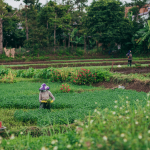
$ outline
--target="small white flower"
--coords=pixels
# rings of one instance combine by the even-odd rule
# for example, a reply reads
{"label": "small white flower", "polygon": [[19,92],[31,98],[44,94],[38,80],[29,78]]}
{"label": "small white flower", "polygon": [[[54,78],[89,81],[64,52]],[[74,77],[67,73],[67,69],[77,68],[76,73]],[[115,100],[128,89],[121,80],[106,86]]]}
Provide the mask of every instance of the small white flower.
{"label": "small white flower", "polygon": [[103,140],[107,141],[107,136],[103,136]]}
{"label": "small white flower", "polygon": [[23,133],[24,132],[20,132],[21,136]]}
{"label": "small white flower", "polygon": [[128,115],[126,118],[127,119],[129,119]]}
{"label": "small white flower", "polygon": [[2,137],[0,135],[0,140],[2,140]]}
{"label": "small white flower", "polygon": [[123,133],[119,136],[124,137],[126,135]]}
{"label": "small white flower", "polygon": [[53,144],[54,144],[58,142],[58,140],[54,140],[50,143]]}
{"label": "small white flower", "polygon": [[74,120],[75,124],[77,121],[78,120]]}
{"label": "small white flower", "polygon": [[119,117],[120,118],[122,118],[121,114]]}
{"label": "small white flower", "polygon": [[115,115],[117,113],[113,111],[112,114]]}
{"label": "small white flower", "polygon": [[80,125],[83,126],[84,125],[81,121]]}
{"label": "small white flower", "polygon": [[11,142],[7,142],[7,145],[11,144],[9,143]]}
{"label": "small white flower", "polygon": [[126,101],[126,105],[127,104],[130,102]]}
{"label": "small white flower", "polygon": [[128,113],[130,111],[126,110],[125,113]]}
{"label": "small white flower", "polygon": [[150,93],[147,93],[147,97],[149,97],[150,95]]}
{"label": "small white flower", "polygon": [[97,113],[99,116],[101,114],[98,110]]}
{"label": "small white flower", "polygon": [[146,116],[147,120],[149,117],[150,116]]}
{"label": "small white flower", "polygon": [[117,105],[113,107],[115,108],[119,107],[117,106]]}
{"label": "small white flower", "polygon": [[117,100],[115,100],[115,103],[117,103]]}
{"label": "small white flower", "polygon": [[146,105],[149,107],[149,104]]}
{"label": "small white flower", "polygon": [[94,123],[93,122],[93,120],[90,120],[90,124]]}
{"label": "small white flower", "polygon": [[120,107],[120,111],[122,108],[123,107]]}
{"label": "small white flower", "polygon": [[136,121],[135,123],[137,126],[138,122],[138,121]]}
{"label": "small white flower", "polygon": [[123,140],[126,144],[127,140],[125,137]]}
{"label": "small white flower", "polygon": [[84,126],[87,128],[88,128],[88,125]]}
{"label": "small white flower", "polygon": [[48,148],[44,147],[42,147],[41,150],[48,150]]}
{"label": "small white flower", "polygon": [[147,103],[150,103],[150,101],[147,101]]}
{"label": "small white flower", "polygon": [[13,133],[10,137],[11,140],[15,138],[14,134]]}
{"label": "small white flower", "polygon": [[136,101],[138,102],[140,100],[137,99]]}
{"label": "small white flower", "polygon": [[142,134],[139,134],[138,137],[140,139],[142,139]]}
{"label": "small white flower", "polygon": [[135,109],[135,114],[137,114],[137,111]]}
{"label": "small white flower", "polygon": [[126,96],[126,99],[128,99],[128,96]]}
{"label": "small white flower", "polygon": [[80,139],[80,143],[84,142],[83,141],[83,139]]}
{"label": "small white flower", "polygon": [[58,148],[58,146],[54,146],[53,150],[57,150]]}
{"label": "small white flower", "polygon": [[143,112],[146,113],[146,111]]}
{"label": "small white flower", "polygon": [[95,109],[94,112],[97,112],[97,109]]}
{"label": "small white flower", "polygon": [[97,104],[97,102],[94,103]]}
{"label": "small white flower", "polygon": [[80,147],[81,145],[79,142],[78,146]]}
{"label": "small white flower", "polygon": [[148,130],[148,134],[150,134],[150,130]]}
{"label": "small white flower", "polygon": [[71,147],[70,143],[69,145],[68,143],[67,148],[70,149]]}
{"label": "small white flower", "polygon": [[103,124],[106,124],[106,121],[103,121]]}

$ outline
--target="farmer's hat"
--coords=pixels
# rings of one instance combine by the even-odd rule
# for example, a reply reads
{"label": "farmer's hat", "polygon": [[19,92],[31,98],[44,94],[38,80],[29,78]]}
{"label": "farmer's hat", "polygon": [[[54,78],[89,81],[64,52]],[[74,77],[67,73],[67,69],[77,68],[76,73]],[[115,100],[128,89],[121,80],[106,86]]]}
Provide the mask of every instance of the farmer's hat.
{"label": "farmer's hat", "polygon": [[128,52],[129,54],[131,50],[129,50]]}
{"label": "farmer's hat", "polygon": [[51,88],[49,87],[48,87],[44,82],[39,89],[40,91],[49,90]]}

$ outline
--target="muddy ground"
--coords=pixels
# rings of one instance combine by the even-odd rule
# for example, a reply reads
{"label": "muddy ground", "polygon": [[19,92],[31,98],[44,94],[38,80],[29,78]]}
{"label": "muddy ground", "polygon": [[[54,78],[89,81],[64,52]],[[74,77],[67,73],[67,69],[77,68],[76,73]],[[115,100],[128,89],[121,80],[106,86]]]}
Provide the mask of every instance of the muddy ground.
{"label": "muddy ground", "polygon": [[106,88],[114,90],[119,87],[117,86],[120,85],[121,85],[125,87],[125,89],[130,90],[128,89],[139,91],[137,92],[142,92],[142,91],[147,93],[150,92],[150,81],[146,83],[142,82],[138,80],[133,80],[132,82],[128,83],[117,83],[119,84],[112,82],[114,81],[109,82],[105,82],[95,83],[92,85],[97,87],[100,86],[104,86]]}
{"label": "muddy ground", "polygon": [[[16,69],[27,69],[31,67],[35,69],[41,69],[51,67],[61,68],[64,67],[78,67],[93,66],[111,66],[112,64],[112,63],[107,62],[105,63],[82,63],[72,64],[74,63],[70,64],[60,64],[62,63],[56,64],[40,65],[36,65],[20,66],[12,66],[14,67],[9,66],[9,68]],[[114,63],[113,64],[114,65],[127,65],[127,62],[116,62]],[[150,64],[150,61],[142,61],[144,62],[140,62],[143,64]],[[136,61],[132,63],[133,65],[137,63],[141,63],[138,61]]]}
{"label": "muddy ground", "polygon": [[116,72],[126,74],[135,73],[139,73],[137,74],[142,73],[150,73],[150,66],[148,67],[135,67],[121,68],[116,68],[112,70],[112,72]]}

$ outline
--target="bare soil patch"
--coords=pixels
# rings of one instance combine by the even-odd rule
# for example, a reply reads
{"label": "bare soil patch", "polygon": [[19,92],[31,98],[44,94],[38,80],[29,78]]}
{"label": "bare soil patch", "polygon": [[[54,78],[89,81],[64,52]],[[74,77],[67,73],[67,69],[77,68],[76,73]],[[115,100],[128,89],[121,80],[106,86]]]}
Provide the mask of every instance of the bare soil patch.
{"label": "bare soil patch", "polygon": [[150,73],[150,67],[130,67],[126,68],[117,68],[113,69],[112,73],[113,72],[116,72],[125,74],[136,73]]}
{"label": "bare soil patch", "polygon": [[105,82],[95,83],[92,85],[97,87],[101,86],[105,86],[103,87],[114,90],[119,87],[117,86],[120,85],[121,85],[125,87],[125,89],[126,89],[130,90],[129,89],[138,91],[139,92],[144,92],[148,93],[150,90],[150,82],[145,83],[138,80],[132,80],[132,82],[128,83],[121,83],[115,84],[113,81],[109,82]]}

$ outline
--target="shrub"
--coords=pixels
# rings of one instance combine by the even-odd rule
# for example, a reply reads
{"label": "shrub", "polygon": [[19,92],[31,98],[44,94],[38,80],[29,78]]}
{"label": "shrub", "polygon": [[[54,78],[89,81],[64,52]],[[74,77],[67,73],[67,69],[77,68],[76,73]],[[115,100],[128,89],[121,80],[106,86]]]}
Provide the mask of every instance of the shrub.
{"label": "shrub", "polygon": [[25,78],[32,78],[34,74],[34,71],[36,71],[32,68],[28,68],[30,69],[25,70],[21,73],[20,77]]}
{"label": "shrub", "polygon": [[5,83],[15,83],[17,81],[14,79],[15,75],[13,75],[11,71],[7,74],[9,75],[4,74],[6,75],[2,78],[2,82]]}
{"label": "shrub", "polygon": [[72,83],[82,85],[89,83],[97,82],[96,81],[96,74],[92,73],[89,69],[82,69],[81,67],[81,70],[76,70],[76,71],[73,75],[72,73],[71,81]]}
{"label": "shrub", "polygon": [[71,89],[70,89],[68,84],[62,84],[60,90],[64,93],[69,93]]}
{"label": "shrub", "polygon": [[0,66],[0,76],[2,76],[6,74],[7,76],[9,69],[4,67],[3,65],[1,68]]}

